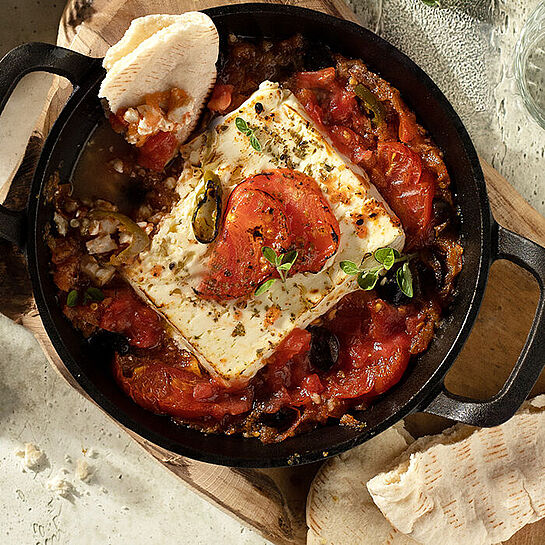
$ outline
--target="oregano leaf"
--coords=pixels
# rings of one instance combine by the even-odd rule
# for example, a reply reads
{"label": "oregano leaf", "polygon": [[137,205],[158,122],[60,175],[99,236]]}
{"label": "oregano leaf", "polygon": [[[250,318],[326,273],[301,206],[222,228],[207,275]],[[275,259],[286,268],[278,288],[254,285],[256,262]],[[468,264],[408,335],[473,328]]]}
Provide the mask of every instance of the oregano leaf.
{"label": "oregano leaf", "polygon": [[361,272],[357,278],[357,282],[360,288],[367,291],[373,289],[377,283],[378,279],[378,272]]}
{"label": "oregano leaf", "polygon": [[243,118],[239,117],[238,116],[235,120],[235,125],[240,132],[246,135],[251,131],[248,126],[246,122]]}
{"label": "oregano leaf", "polygon": [[84,298],[84,303],[87,303],[89,301],[99,302],[103,301],[105,297],[102,291],[99,289],[95,287],[90,287],[85,291]]}
{"label": "oregano leaf", "polygon": [[395,261],[395,256],[393,248],[385,247],[387,248],[380,248],[374,252],[374,257],[377,261],[383,265],[386,270],[388,270],[394,265]]}
{"label": "oregano leaf", "polygon": [[253,148],[257,151],[260,152],[262,151],[262,147],[259,141],[253,132],[253,130],[250,135],[250,143]]}
{"label": "oregano leaf", "polygon": [[72,290],[68,293],[66,303],[68,307],[73,307],[77,305],[78,299],[78,293],[76,289]]}
{"label": "oregano leaf", "polygon": [[405,262],[402,267],[397,270],[396,276],[396,280],[400,289],[407,297],[412,298],[413,296],[413,280],[411,271],[408,262]]}
{"label": "oregano leaf", "polygon": [[264,293],[269,290],[274,283],[275,283],[276,279],[273,278],[266,281],[259,285],[257,289],[256,289],[254,293],[257,297],[258,296]]}
{"label": "oregano leaf", "polygon": [[263,247],[262,250],[263,255],[268,262],[275,266],[277,265],[277,257],[276,253],[272,248],[268,247]]}
{"label": "oregano leaf", "polygon": [[343,272],[348,275],[355,275],[360,273],[360,270],[356,263],[353,262],[349,260],[344,260],[340,262],[340,267]]}

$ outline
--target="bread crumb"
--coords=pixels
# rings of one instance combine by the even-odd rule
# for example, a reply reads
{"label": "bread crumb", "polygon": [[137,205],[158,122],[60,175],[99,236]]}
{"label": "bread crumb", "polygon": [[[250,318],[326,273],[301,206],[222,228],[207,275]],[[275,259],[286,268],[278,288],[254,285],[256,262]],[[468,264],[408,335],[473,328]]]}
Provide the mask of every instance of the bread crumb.
{"label": "bread crumb", "polygon": [[85,459],[78,459],[76,463],[75,476],[78,479],[82,481],[87,482],[92,474],[92,469]]}
{"label": "bread crumb", "polygon": [[35,444],[31,443],[25,443],[24,450],[20,450],[16,452],[16,456],[22,458],[22,467],[36,471],[39,467],[45,460],[45,455]]}
{"label": "bread crumb", "polygon": [[47,481],[46,486],[48,490],[54,492],[58,495],[64,498],[68,498],[73,495],[73,485],[68,481],[59,476],[55,476]]}

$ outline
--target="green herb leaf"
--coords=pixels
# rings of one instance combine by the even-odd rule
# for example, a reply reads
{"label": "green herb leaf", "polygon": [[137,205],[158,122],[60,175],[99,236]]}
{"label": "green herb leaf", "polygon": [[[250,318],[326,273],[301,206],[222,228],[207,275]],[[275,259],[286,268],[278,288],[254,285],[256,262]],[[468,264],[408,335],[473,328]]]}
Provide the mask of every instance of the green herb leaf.
{"label": "green herb leaf", "polygon": [[78,294],[77,290],[74,289],[69,292],[67,298],[66,303],[68,307],[75,307],[78,301]]}
{"label": "green herb leaf", "polygon": [[422,0],[423,3],[428,6],[433,7],[441,7],[441,3],[440,0]]}
{"label": "green herb leaf", "polygon": [[280,271],[288,271],[292,268],[293,264],[292,262],[285,262],[287,263],[283,263],[277,266],[277,269]]}
{"label": "green herb leaf", "polygon": [[340,263],[341,269],[348,275],[357,275],[357,282],[361,289],[368,290],[373,289],[376,285],[380,277],[386,275],[396,263],[403,263],[396,272],[396,279],[399,286],[403,293],[409,297],[413,297],[413,290],[412,275],[408,263],[416,254],[410,254],[402,255],[396,249],[387,247],[377,249],[373,254],[366,254],[359,268],[354,262],[346,260]]}
{"label": "green herb leaf", "polygon": [[269,290],[271,286],[275,283],[276,279],[269,279],[261,284],[255,291],[254,293],[257,297],[258,296],[264,293]]}
{"label": "green herb leaf", "polygon": [[249,127],[246,121],[240,117],[235,118],[235,124],[238,130],[245,135],[249,137],[250,144],[256,151],[261,152],[262,148],[261,144],[258,139],[255,135],[253,130]]}
{"label": "green herb leaf", "polygon": [[[284,254],[277,254],[271,247],[262,247],[262,252],[266,260],[274,266],[279,274],[282,283],[286,283],[287,276],[286,272],[290,270],[298,257],[298,253],[296,250],[292,250]],[[258,295],[267,290],[275,279],[271,279],[258,287],[255,293]],[[271,282],[261,291],[259,290],[268,282]]]}
{"label": "green herb leaf", "polygon": [[357,278],[357,282],[360,288],[367,291],[373,289],[377,283],[378,279],[378,272],[361,272]]}
{"label": "green herb leaf", "polygon": [[399,287],[404,294],[408,297],[413,298],[413,283],[412,274],[408,262],[405,262],[402,267],[397,270],[396,277],[397,282]]}
{"label": "green herb leaf", "polygon": [[277,257],[276,253],[272,248],[268,247],[262,247],[262,252],[266,260],[276,267],[277,264]]}
{"label": "green herb leaf", "polygon": [[380,248],[374,252],[374,257],[377,261],[383,265],[386,270],[389,270],[394,265],[396,257],[393,249],[388,247],[384,248]]}
{"label": "green herb leaf", "polygon": [[100,289],[94,287],[90,287],[85,291],[84,298],[84,303],[91,301],[95,302],[99,302],[103,301],[105,297],[103,293]]}
{"label": "green herb leaf", "polygon": [[244,119],[240,117],[235,118],[235,124],[238,130],[244,134],[247,135],[251,132],[251,130]]}
{"label": "green herb leaf", "polygon": [[262,147],[259,141],[253,132],[252,130],[249,138],[251,146],[257,151],[260,152],[262,151]]}
{"label": "green herb leaf", "polygon": [[358,266],[353,262],[349,260],[345,260],[340,262],[340,267],[343,272],[348,275],[355,275],[360,273],[360,270]]}
{"label": "green herb leaf", "polygon": [[288,264],[293,265],[295,262],[298,256],[298,254],[297,250],[292,250],[282,255],[282,264]]}

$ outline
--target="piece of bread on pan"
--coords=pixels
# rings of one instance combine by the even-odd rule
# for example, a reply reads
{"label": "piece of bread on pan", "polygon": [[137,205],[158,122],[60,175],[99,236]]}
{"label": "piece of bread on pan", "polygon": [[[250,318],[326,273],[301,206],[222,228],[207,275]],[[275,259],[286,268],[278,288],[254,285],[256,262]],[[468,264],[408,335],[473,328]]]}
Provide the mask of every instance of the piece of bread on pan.
{"label": "piece of bread on pan", "polygon": [[133,51],[143,42],[161,30],[180,20],[181,15],[159,14],[146,15],[133,20],[121,39],[115,44],[109,48],[103,60],[103,65],[106,70],[110,70],[115,63]]}
{"label": "piece of bread on pan", "polygon": [[381,513],[372,500],[366,488],[366,482],[390,464],[405,450],[412,439],[404,429],[403,424],[398,424],[363,444],[324,463],[314,479],[308,496],[306,513],[308,529],[307,545],[416,545],[415,541],[394,529]]}
{"label": "piece of bread on pan", "polygon": [[176,135],[180,143],[185,141],[197,123],[206,100],[215,83],[216,77],[216,63],[219,52],[219,38],[217,30],[210,17],[200,12],[189,12],[179,15],[151,15],[135,19],[121,40],[109,49],[103,63],[107,71],[99,92],[99,97],[106,99],[113,115],[126,108],[136,108],[144,104],[150,95],[169,92],[173,89],[181,90],[184,98],[176,108],[168,113],[169,121],[176,123]]}
{"label": "piece of bread on pan", "polygon": [[525,404],[513,418],[500,426],[481,429],[458,425],[438,436],[421,438],[408,448],[396,462],[396,466],[390,471],[377,475],[368,482],[367,487],[375,503],[394,527],[425,545],[493,545],[507,540],[522,527],[545,517],[545,396],[540,396]]}

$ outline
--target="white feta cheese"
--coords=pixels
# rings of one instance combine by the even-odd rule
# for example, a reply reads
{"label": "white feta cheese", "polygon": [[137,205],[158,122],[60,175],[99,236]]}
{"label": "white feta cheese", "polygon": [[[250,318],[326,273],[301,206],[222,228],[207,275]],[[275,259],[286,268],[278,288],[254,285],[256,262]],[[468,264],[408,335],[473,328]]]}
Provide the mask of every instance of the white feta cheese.
{"label": "white feta cheese", "polygon": [[[240,108],[227,116],[217,125],[182,148],[184,169],[177,185],[179,200],[170,213],[163,218],[149,250],[141,254],[139,260],[124,270],[125,278],[166,318],[179,334],[181,343],[192,351],[206,369],[225,383],[249,379],[262,367],[278,345],[295,328],[304,328],[348,293],[357,289],[354,278],[343,273],[339,266],[341,260],[360,261],[365,254],[387,245],[402,251],[404,244],[404,234],[399,220],[391,211],[364,172],[338,153],[307,116],[303,108],[291,92],[266,81]],[[220,302],[202,299],[193,290],[200,282],[213,245],[199,244],[194,236],[191,220],[204,169],[213,171],[220,179],[225,199],[237,185],[250,176],[275,168],[291,168],[311,176],[320,187],[339,223],[341,234],[337,252],[318,273],[297,273],[284,283],[277,282],[264,294],[251,298],[242,305],[233,300]],[[257,151],[250,145],[248,136],[238,130],[234,122],[237,117],[243,118],[261,143],[262,151]],[[267,318],[267,311],[274,306],[281,312],[272,324]],[[257,114],[255,105],[258,101],[262,106]]]}

